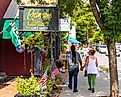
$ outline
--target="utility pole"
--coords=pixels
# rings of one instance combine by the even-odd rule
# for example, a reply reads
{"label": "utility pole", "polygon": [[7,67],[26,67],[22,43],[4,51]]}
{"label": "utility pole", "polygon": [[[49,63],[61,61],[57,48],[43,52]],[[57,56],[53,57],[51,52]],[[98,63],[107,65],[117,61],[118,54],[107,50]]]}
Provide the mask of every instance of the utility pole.
{"label": "utility pole", "polygon": [[87,28],[86,37],[86,44],[88,47],[89,35],[88,30],[88,26],[87,24]]}

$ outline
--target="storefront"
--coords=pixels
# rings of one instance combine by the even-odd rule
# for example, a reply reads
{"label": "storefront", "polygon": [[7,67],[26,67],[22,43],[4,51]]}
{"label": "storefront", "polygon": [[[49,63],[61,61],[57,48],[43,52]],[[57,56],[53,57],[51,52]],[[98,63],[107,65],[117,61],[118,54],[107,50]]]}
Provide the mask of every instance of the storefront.
{"label": "storefront", "polygon": [[[4,3],[3,1],[1,2],[0,0],[0,13],[1,11],[0,16],[1,20],[0,21],[0,72],[5,72],[7,76],[24,75],[28,75],[31,67],[30,63],[31,65],[32,63],[31,58],[32,58],[30,54],[26,51],[25,51],[22,53],[17,52],[16,48],[17,48],[18,45],[20,45],[18,40],[15,34],[11,25],[12,21],[14,21],[15,17],[16,14],[18,9],[17,10],[18,6],[14,0],[4,0]],[[17,28],[19,25],[18,20],[15,20],[14,24],[15,24]]]}

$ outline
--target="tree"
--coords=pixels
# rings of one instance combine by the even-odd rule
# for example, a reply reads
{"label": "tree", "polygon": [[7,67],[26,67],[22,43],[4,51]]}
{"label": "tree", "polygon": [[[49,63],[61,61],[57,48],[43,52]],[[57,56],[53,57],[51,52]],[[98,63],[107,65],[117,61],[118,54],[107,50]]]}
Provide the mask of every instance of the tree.
{"label": "tree", "polygon": [[78,0],[59,0],[59,5],[61,17],[60,15],[61,18],[67,17],[67,13],[71,18],[71,25],[73,25],[73,22],[76,23],[76,33],[77,31],[76,35],[77,33],[76,37],[79,42],[80,40],[82,44],[88,44],[89,37],[90,38],[92,38],[94,33],[95,33],[96,28],[97,30],[96,23],[96,22],[92,12],[90,8],[89,2],[86,2],[86,3],[82,1]]}
{"label": "tree", "polygon": [[[46,5],[50,5],[44,0],[29,0],[27,3],[27,4],[32,5],[39,5],[43,6]],[[27,0],[24,0],[22,3],[22,0],[16,0],[17,2],[17,4],[22,5],[26,5],[25,1]]]}
{"label": "tree", "polygon": [[119,97],[119,89],[118,76],[117,67],[116,58],[116,54],[115,43],[117,39],[116,39],[121,33],[121,27],[120,29],[121,23],[121,18],[119,18],[121,15],[121,1],[119,0],[89,0],[93,13],[97,22],[103,33],[105,42],[107,44],[109,56],[109,62],[110,78],[110,97]]}
{"label": "tree", "polygon": [[[60,11],[60,18],[67,18],[67,16],[68,14],[71,18],[73,14],[73,9],[75,9],[77,5],[78,1],[81,5],[82,1],[81,3],[80,0],[58,0],[58,5],[57,5]],[[67,37],[67,32],[63,32],[59,33],[61,34],[60,38],[61,36],[61,50],[63,51],[66,46],[64,45],[64,41],[68,39],[66,39]]]}
{"label": "tree", "polygon": [[104,44],[103,36],[101,32],[99,31],[101,30],[97,30],[97,32],[96,30],[93,36],[94,37],[89,39],[89,43],[92,44],[101,42],[101,44]]}
{"label": "tree", "polygon": [[97,28],[96,22],[92,12],[90,8],[90,6],[89,2],[81,2],[81,6],[80,3],[80,2],[78,3],[77,4],[74,10],[73,9],[73,13],[71,17],[72,22],[75,22],[77,26],[76,29],[77,35],[76,39],[77,37],[77,40],[82,41],[80,42],[88,44],[89,42],[89,38],[92,38],[94,33],[95,33],[95,32]]}
{"label": "tree", "polygon": [[61,19],[63,16],[63,18],[67,16],[65,15],[69,14],[70,18],[71,17],[73,13],[73,8],[74,10],[77,5],[77,3],[80,3],[81,5],[82,1],[78,0],[58,0],[58,6],[60,10],[60,15]]}

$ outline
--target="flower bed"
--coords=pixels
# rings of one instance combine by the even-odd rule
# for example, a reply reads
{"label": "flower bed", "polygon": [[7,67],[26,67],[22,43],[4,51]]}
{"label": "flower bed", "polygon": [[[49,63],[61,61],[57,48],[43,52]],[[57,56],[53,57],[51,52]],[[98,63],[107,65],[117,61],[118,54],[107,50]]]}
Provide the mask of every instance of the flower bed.
{"label": "flower bed", "polygon": [[19,92],[18,94],[13,97],[41,97],[39,96],[46,97],[59,97],[60,94],[63,87],[62,85],[63,83],[62,79],[63,80],[62,76],[60,74],[56,76],[56,77],[55,79],[51,79],[49,76],[47,79],[46,86],[48,87],[43,91],[41,87],[37,87],[39,86],[39,78],[36,77],[32,74],[30,78],[27,79],[18,77],[16,80],[17,84],[17,88]]}

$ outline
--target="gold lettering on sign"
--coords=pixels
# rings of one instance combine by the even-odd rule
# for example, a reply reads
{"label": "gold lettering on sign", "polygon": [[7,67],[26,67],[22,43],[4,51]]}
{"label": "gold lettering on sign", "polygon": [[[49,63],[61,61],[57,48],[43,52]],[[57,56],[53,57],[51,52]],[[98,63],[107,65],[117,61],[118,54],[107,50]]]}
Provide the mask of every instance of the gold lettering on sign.
{"label": "gold lettering on sign", "polygon": [[52,18],[52,13],[48,11],[50,10],[48,9],[43,9],[37,10],[39,9],[35,10],[37,9],[28,9],[30,10],[26,11],[26,19],[23,20],[27,23],[26,24],[25,28],[29,29],[33,27],[38,27],[49,26],[49,23]]}

